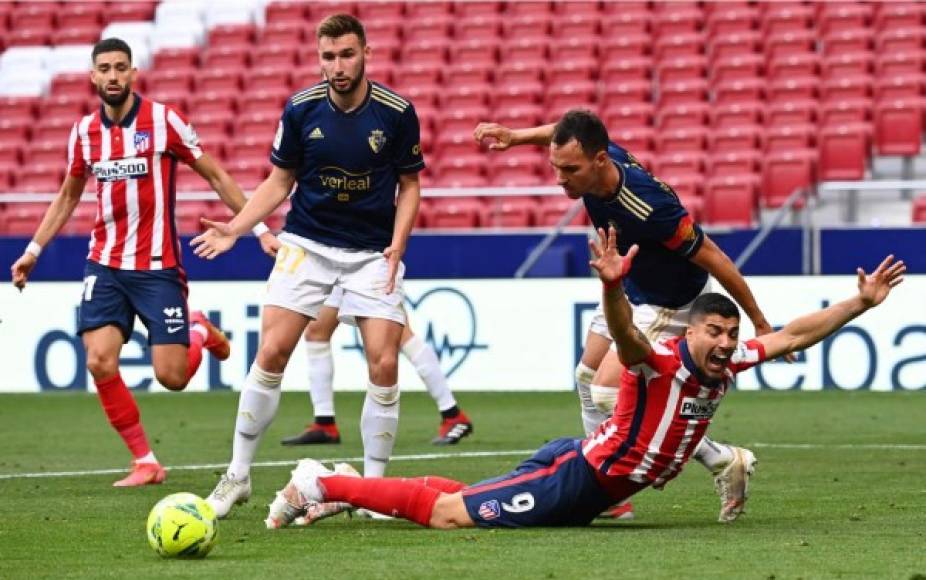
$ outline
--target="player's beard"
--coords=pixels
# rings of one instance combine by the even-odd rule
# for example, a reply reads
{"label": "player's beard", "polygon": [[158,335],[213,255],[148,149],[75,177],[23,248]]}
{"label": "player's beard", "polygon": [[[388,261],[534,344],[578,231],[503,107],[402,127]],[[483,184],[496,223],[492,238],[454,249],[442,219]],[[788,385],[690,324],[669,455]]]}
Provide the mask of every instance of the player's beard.
{"label": "player's beard", "polygon": [[361,58],[358,73],[350,82],[346,89],[338,89],[329,77],[329,85],[333,91],[343,96],[350,95],[356,91],[365,77],[365,59]]}
{"label": "player's beard", "polygon": [[119,94],[112,95],[106,92],[107,86],[97,86],[97,92],[100,98],[108,105],[112,107],[119,107],[125,103],[131,92],[131,85],[126,85]]}

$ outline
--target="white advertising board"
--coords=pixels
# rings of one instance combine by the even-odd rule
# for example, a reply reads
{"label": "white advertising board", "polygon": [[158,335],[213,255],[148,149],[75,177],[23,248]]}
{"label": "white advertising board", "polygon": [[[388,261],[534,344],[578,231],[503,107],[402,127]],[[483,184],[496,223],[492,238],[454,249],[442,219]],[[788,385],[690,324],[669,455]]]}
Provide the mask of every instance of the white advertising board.
{"label": "white advertising board", "polygon": [[[600,294],[598,281],[590,279],[408,281],[406,305],[413,330],[435,347],[453,390],[572,390],[573,370],[580,353],[587,325]],[[771,362],[741,376],[737,387],[743,390],[772,389],[869,389],[879,391],[926,389],[926,276],[908,278],[886,304],[856,320],[822,344],[806,351],[795,364]],[[84,368],[85,358],[79,338],[74,335],[81,283],[31,283],[21,295],[8,285],[0,291],[0,351],[3,364],[0,392],[29,392],[67,390],[93,390],[92,381]],[[233,345],[231,359],[220,364],[207,356],[187,390],[239,389],[258,346],[263,282],[192,282],[190,306],[206,311],[230,333]],[[755,277],[748,281],[772,325],[782,325],[796,316],[850,296],[856,288],[853,277]],[[338,328],[333,343],[336,390],[364,390],[368,378],[358,336],[353,327]],[[142,325],[138,322],[132,340],[122,349],[122,375],[130,386],[162,390],[153,378]],[[307,390],[307,359],[300,345],[294,353],[283,382],[286,390]],[[410,364],[403,359],[400,363],[400,384],[405,391],[424,388]],[[742,337],[752,336],[751,324],[744,319]]]}

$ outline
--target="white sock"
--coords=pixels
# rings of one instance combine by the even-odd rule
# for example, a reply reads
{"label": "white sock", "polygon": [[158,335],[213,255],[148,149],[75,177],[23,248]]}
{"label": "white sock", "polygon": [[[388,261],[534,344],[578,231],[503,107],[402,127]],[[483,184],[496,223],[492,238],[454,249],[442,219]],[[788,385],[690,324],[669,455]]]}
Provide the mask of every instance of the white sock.
{"label": "white sock", "polygon": [[584,432],[588,435],[592,433],[608,416],[597,408],[593,402],[591,396],[591,384],[596,371],[580,362],[577,366],[575,372],[575,382],[580,401],[581,409],[581,414]]}
{"label": "white sock", "polygon": [[693,453],[693,457],[713,473],[720,471],[734,459],[734,454],[728,445],[717,443],[705,436],[701,440]]}
{"label": "white sock", "polygon": [[440,412],[453,408],[457,403],[452,392],[448,386],[446,377],[440,367],[438,356],[432,347],[416,335],[412,335],[401,347],[401,351],[414,366],[419,376],[424,383],[430,395],[437,405]]}
{"label": "white sock", "polygon": [[330,343],[321,341],[305,341],[306,350],[309,364],[309,378],[310,396],[315,416],[335,416],[333,385],[333,358]]}
{"label": "white sock", "polygon": [[255,361],[251,367],[240,395],[233,442],[232,458],[227,474],[237,480],[247,479],[261,436],[274,418],[279,404],[281,393],[280,385],[284,374],[267,372],[259,367]]}
{"label": "white sock", "polygon": [[149,451],[147,454],[140,458],[133,460],[137,464],[144,463],[159,464],[153,451]]}
{"label": "white sock", "polygon": [[399,416],[399,394],[397,385],[390,387],[383,387],[368,383],[368,388],[362,412],[360,424],[364,451],[364,477],[379,477],[383,476],[394,446],[398,428]]}
{"label": "white sock", "polygon": [[203,325],[198,323],[194,323],[191,327],[191,332],[197,332],[202,337],[205,342],[209,337],[209,330]]}

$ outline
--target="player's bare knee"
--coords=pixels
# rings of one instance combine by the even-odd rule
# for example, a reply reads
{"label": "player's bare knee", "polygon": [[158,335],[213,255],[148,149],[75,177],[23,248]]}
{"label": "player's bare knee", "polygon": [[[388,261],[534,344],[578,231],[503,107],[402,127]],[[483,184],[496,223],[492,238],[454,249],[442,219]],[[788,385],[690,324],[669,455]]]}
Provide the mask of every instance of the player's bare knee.
{"label": "player's bare knee", "polygon": [[118,355],[115,355],[95,350],[88,350],[87,355],[87,368],[95,380],[103,380],[118,374]]}
{"label": "player's bare knee", "polygon": [[169,390],[176,391],[183,390],[187,385],[189,381],[185,368],[172,367],[165,369],[155,369],[155,377],[160,384]]}
{"label": "player's bare knee", "polygon": [[383,353],[369,359],[369,367],[370,379],[374,384],[387,385],[396,384],[398,376],[398,357],[396,351],[391,353]]}
{"label": "player's bare knee", "polygon": [[261,345],[256,359],[259,366],[266,371],[274,373],[283,373],[291,353],[291,352],[272,342],[266,342]]}

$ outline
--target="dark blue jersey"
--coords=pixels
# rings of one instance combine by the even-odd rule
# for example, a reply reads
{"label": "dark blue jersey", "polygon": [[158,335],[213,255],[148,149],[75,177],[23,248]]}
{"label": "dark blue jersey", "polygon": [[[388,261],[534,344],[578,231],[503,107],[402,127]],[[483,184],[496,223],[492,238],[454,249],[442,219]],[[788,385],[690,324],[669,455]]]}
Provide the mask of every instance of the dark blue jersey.
{"label": "dark blue jersey", "polygon": [[618,234],[618,249],[623,254],[635,243],[641,248],[623,285],[629,299],[633,304],[647,304],[677,308],[692,301],[707,282],[709,273],[689,260],[703,244],[704,234],[687,212],[672,189],[657,179],[639,164],[632,155],[618,145],[611,143],[607,152],[620,173],[620,182],[616,194],[607,201],[587,194],[582,199],[595,228],[606,228],[614,224]]}
{"label": "dark blue jersey", "polygon": [[295,171],[297,182],[284,230],[330,246],[381,251],[391,244],[396,210],[396,194],[399,174],[420,172],[424,167],[419,138],[419,122],[413,105],[381,85],[370,82],[365,101],[353,111],[343,113],[328,97],[328,82],[322,82],[294,95],[285,107],[273,145],[270,161],[277,166]]}

